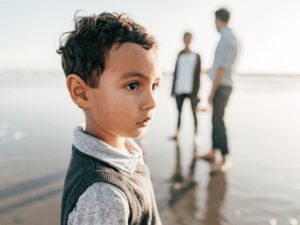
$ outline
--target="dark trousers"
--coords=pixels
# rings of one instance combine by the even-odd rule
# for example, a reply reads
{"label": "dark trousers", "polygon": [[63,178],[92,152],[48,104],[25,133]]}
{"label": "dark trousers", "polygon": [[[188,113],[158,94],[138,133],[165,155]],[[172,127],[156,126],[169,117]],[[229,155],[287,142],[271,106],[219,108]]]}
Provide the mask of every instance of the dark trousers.
{"label": "dark trousers", "polygon": [[191,106],[194,118],[195,130],[195,135],[197,132],[197,125],[196,108],[197,104],[195,103],[198,101],[192,101],[189,94],[182,94],[180,95],[176,95],[176,100],[178,112],[178,124],[177,128],[179,131],[181,121],[181,117],[182,107],[184,101],[186,97],[190,98],[191,102]]}
{"label": "dark trousers", "polygon": [[225,108],[229,99],[230,95],[232,91],[232,87],[224,86],[219,86],[217,90],[213,99],[213,108],[212,123],[213,127],[212,132],[213,148],[220,148],[221,150],[222,155],[225,155],[229,153],[228,149],[227,140],[226,130],[223,118],[224,118]]}

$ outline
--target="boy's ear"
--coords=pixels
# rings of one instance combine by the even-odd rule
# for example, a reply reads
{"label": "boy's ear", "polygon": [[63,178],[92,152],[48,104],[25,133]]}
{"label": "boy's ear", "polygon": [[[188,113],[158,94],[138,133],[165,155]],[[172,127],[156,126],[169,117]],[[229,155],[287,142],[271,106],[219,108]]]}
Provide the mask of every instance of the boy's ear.
{"label": "boy's ear", "polygon": [[76,104],[81,108],[90,108],[89,94],[89,90],[88,89],[90,88],[79,76],[75,74],[72,74],[67,77],[66,84],[69,91],[71,97],[75,104]]}

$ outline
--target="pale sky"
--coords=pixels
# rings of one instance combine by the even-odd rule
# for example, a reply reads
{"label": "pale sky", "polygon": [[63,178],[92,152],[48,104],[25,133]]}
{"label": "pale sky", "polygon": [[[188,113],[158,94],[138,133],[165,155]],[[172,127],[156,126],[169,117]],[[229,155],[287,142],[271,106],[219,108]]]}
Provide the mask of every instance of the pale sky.
{"label": "pale sky", "polygon": [[81,15],[99,14],[104,11],[111,12],[124,12],[129,14],[138,22],[147,28],[152,34],[156,36],[160,44],[163,72],[173,72],[177,54],[184,46],[182,40],[183,32],[190,31],[194,37],[192,45],[192,50],[199,53],[202,59],[202,67],[207,69],[211,67],[213,60],[214,52],[220,36],[215,27],[214,20],[214,12],[221,7],[227,7],[231,12],[231,18],[229,25],[238,38],[241,45],[241,52],[237,68],[238,72],[247,73],[300,73],[300,0],[294,0],[167,0],[99,0],[95,1],[89,0],[82,1],[76,0],[29,0],[25,1],[17,0],[0,0],[0,70],[11,70],[62,71],[60,64],[60,56],[55,53],[60,35],[64,32],[73,29],[73,19],[75,11],[79,9],[85,10]]}

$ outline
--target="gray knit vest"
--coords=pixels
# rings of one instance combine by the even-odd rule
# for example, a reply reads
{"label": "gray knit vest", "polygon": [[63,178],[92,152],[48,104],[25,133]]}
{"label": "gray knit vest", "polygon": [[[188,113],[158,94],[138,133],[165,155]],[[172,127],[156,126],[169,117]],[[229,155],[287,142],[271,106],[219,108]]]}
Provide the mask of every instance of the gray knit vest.
{"label": "gray knit vest", "polygon": [[128,225],[160,225],[161,223],[158,212],[154,196],[152,184],[150,178],[148,166],[138,163],[134,172],[132,175],[116,169],[106,163],[99,160],[80,151],[73,146],[71,159],[65,181],[62,199],[61,212],[61,225],[67,225],[68,216],[75,206],[78,199],[85,191],[88,187],[97,182],[102,182],[109,183],[118,187],[124,192],[128,200],[130,211]]}

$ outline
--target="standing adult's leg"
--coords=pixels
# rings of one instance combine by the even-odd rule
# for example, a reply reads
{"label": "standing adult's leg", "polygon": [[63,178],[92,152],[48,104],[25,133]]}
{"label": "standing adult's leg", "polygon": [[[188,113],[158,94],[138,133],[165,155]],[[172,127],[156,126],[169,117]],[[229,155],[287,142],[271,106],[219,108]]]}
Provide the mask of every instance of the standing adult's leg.
{"label": "standing adult's leg", "polygon": [[197,129],[198,125],[197,120],[196,109],[199,102],[200,101],[196,98],[192,98],[192,97],[190,98],[192,111],[193,112],[194,120],[195,134],[197,134]]}
{"label": "standing adult's leg", "polygon": [[197,119],[196,112],[197,111],[193,110],[194,122],[195,130],[195,134],[197,134]]}
{"label": "standing adult's leg", "polygon": [[182,107],[184,100],[186,96],[185,94],[180,94],[182,95],[176,95],[176,100],[178,112],[178,118],[177,131],[179,130],[181,122],[181,117]]}
{"label": "standing adult's leg", "polygon": [[212,121],[213,127],[212,131],[213,149],[220,148],[223,156],[229,153],[228,148],[226,130],[225,126],[224,121],[225,108],[229,99],[230,94],[233,88],[229,87],[221,86],[216,90],[215,96],[213,100],[213,112]]}

